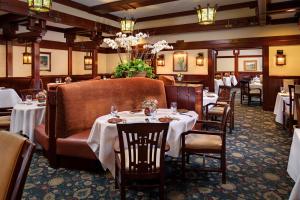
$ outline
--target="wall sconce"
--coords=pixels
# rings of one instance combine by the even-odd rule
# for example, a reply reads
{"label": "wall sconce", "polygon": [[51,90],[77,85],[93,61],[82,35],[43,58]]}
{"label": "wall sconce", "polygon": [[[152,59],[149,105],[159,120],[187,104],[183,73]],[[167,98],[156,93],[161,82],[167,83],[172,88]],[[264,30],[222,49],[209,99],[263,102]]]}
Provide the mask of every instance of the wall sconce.
{"label": "wall sconce", "polygon": [[162,54],[158,56],[157,61],[157,66],[165,66],[165,59],[163,54]]}
{"label": "wall sconce", "polygon": [[277,50],[276,59],[276,64],[277,66],[281,66],[286,65],[286,55],[284,55],[283,50]]}
{"label": "wall sconce", "polygon": [[87,52],[85,56],[84,57],[84,69],[87,70],[91,70],[92,68],[93,59],[92,54],[91,52]]}
{"label": "wall sconce", "polygon": [[204,57],[203,53],[198,53],[198,56],[196,58],[196,66],[204,66]]}
{"label": "wall sconce", "polygon": [[23,64],[31,64],[32,62],[31,52],[30,54],[27,50],[27,43],[25,43],[25,52],[23,54]]}

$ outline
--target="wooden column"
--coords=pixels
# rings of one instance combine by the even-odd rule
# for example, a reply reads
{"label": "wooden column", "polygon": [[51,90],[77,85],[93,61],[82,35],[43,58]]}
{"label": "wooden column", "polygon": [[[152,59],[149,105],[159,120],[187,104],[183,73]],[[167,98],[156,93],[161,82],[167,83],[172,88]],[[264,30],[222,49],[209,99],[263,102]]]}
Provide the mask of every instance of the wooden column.
{"label": "wooden column", "polygon": [[69,46],[68,49],[68,74],[69,76],[72,75],[72,46]]}
{"label": "wooden column", "polygon": [[6,41],[6,77],[12,77],[13,75],[13,48],[12,41]]}
{"label": "wooden column", "polygon": [[92,77],[95,78],[98,74],[98,50],[96,49],[95,48],[92,52]]}
{"label": "wooden column", "polygon": [[239,57],[240,51],[238,50],[233,50],[234,60],[235,58],[234,66],[235,64],[234,69],[234,75],[237,77],[239,77]]}
{"label": "wooden column", "polygon": [[41,89],[40,86],[40,44],[38,42],[34,42],[33,41],[31,50],[32,54],[32,73],[31,71],[32,79],[32,87],[35,89]]}
{"label": "wooden column", "polygon": [[216,51],[212,49],[209,49],[208,52],[208,81],[209,91],[212,92],[214,91],[214,81],[215,69],[216,55]]}
{"label": "wooden column", "polygon": [[263,110],[270,110],[267,99],[270,98],[269,89],[269,46],[264,46],[263,49]]}

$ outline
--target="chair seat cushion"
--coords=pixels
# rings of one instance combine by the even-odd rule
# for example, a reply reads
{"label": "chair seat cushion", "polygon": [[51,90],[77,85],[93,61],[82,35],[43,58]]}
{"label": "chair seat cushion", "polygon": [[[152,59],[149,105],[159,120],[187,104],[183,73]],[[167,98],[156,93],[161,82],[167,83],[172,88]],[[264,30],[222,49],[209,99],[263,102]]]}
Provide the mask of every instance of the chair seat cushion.
{"label": "chair seat cushion", "polygon": [[221,150],[222,146],[222,139],[221,137],[217,135],[212,135],[203,134],[199,135],[190,135],[186,137],[185,146],[186,148],[191,149],[195,149],[200,150],[204,149],[213,150]]}
{"label": "chair seat cushion", "polygon": [[11,116],[0,116],[0,127],[5,127],[10,126],[10,122],[11,118],[10,120]]}
{"label": "chair seat cushion", "polygon": [[228,105],[228,103],[224,101],[218,101],[217,104],[226,105]]}
{"label": "chair seat cushion", "polygon": [[[156,157],[155,161],[156,169],[159,169],[160,167],[160,153],[161,153],[159,148],[158,148],[156,153]],[[129,150],[127,149],[125,149],[125,169],[128,170],[129,170]],[[148,155],[147,159],[147,163],[151,162],[150,161],[150,155]],[[118,153],[118,158],[121,162],[121,155],[122,154]],[[138,159],[138,152],[136,149],[136,155]],[[132,151],[132,154],[131,155],[133,159],[133,149]],[[152,158],[152,161],[154,161],[154,158]],[[155,154],[151,155],[154,156],[154,155]],[[138,161],[138,160],[139,159],[135,160]]]}
{"label": "chair seat cushion", "polygon": [[35,128],[34,133],[36,142],[41,145],[44,150],[49,150],[49,138],[46,132],[45,128],[45,124],[41,124]]}
{"label": "chair seat cushion", "polygon": [[213,115],[223,115],[224,109],[224,107],[222,106],[216,106],[212,107],[210,110],[209,108],[208,114]]}
{"label": "chair seat cushion", "polygon": [[252,94],[260,95],[260,90],[254,89],[252,89],[252,91],[251,89],[249,93]]}
{"label": "chair seat cushion", "polygon": [[65,138],[57,138],[56,142],[57,146],[57,154],[67,156],[84,158],[97,160],[97,158],[95,154],[91,149],[87,143],[87,139],[88,139],[90,133],[90,129],[88,129],[71,135]]}

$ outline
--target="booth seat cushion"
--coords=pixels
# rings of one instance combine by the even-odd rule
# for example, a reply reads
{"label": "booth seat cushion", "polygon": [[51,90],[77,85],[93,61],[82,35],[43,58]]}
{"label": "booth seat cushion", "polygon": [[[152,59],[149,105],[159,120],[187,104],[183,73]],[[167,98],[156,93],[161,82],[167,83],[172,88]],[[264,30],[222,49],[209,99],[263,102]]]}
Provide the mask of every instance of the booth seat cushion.
{"label": "booth seat cushion", "polygon": [[45,128],[45,124],[41,124],[35,128],[34,133],[36,141],[36,142],[42,146],[44,150],[48,151],[49,149],[49,138],[47,134],[46,133]]}
{"label": "booth seat cushion", "polygon": [[58,155],[62,155],[67,156],[84,158],[91,159],[97,159],[96,155],[94,153],[90,148],[87,143],[87,139],[88,139],[90,133],[90,129],[89,129],[82,131],[71,135],[71,136],[64,138],[57,138],[56,143],[57,147],[56,145],[57,150],[56,151]]}

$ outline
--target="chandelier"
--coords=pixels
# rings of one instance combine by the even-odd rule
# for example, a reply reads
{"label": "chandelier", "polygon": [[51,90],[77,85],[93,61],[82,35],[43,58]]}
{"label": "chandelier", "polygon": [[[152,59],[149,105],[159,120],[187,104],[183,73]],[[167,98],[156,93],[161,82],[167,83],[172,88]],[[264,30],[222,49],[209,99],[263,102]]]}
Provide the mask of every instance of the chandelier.
{"label": "chandelier", "polygon": [[207,7],[203,7],[203,8],[199,5],[197,9],[198,21],[200,25],[207,25],[214,24],[216,19],[216,15],[217,5],[216,5],[213,7],[211,7],[208,3]]}
{"label": "chandelier", "polygon": [[121,32],[123,33],[130,34],[128,33],[133,33],[135,24],[135,20],[132,18],[130,19],[124,18],[120,21],[121,27]]}
{"label": "chandelier", "polygon": [[31,11],[40,12],[49,12],[52,6],[52,0],[27,0],[28,6]]}

